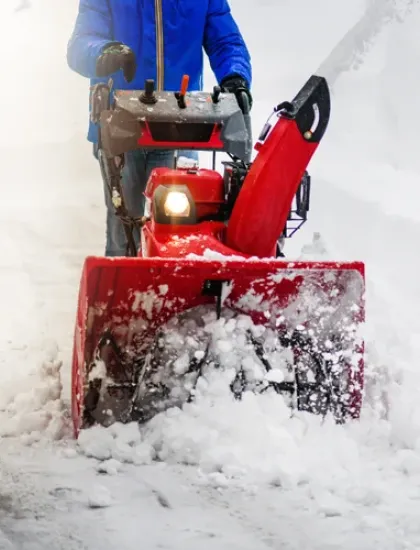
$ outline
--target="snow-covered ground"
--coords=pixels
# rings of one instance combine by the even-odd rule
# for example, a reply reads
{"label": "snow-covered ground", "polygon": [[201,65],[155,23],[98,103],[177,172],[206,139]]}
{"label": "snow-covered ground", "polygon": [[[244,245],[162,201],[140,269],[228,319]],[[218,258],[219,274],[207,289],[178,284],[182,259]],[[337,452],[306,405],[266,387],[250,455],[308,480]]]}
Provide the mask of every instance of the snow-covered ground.
{"label": "snow-covered ground", "polygon": [[[296,257],[319,230],[326,251],[308,246],[312,255],[367,262],[367,393],[361,422],[341,427],[303,416],[290,419],[281,401],[264,396],[233,402],[218,379],[212,381],[197,406],[155,419],[141,434],[134,426],[86,431],[76,445],[69,429],[70,359],[78,284],[84,256],[103,250],[104,208],[99,173],[86,140],[88,83],[67,69],[64,53],[79,2],[3,0],[0,22],[1,56],[4,80],[0,90],[2,113],[0,144],[2,199],[0,203],[0,279],[2,291],[0,326],[0,549],[39,550],[44,548],[100,550],[145,548],[330,550],[415,549],[420,548],[420,433],[419,376],[420,322],[416,306],[420,296],[417,249],[420,240],[418,131],[418,89],[420,2],[379,0],[230,0],[249,45],[254,63],[254,127],[257,134],[274,104],[292,98],[309,76],[321,66],[332,86],[333,111],[330,127],[311,167],[314,185],[310,221],[286,250]],[[207,70],[208,86],[214,82]]]}

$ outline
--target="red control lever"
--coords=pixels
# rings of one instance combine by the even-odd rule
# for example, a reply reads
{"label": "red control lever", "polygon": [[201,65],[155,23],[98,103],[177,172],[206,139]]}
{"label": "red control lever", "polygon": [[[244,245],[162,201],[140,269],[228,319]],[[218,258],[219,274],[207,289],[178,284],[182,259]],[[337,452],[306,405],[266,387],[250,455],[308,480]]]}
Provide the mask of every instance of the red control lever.
{"label": "red control lever", "polygon": [[189,81],[189,75],[183,75],[181,83],[181,88],[179,93],[177,94],[178,104],[180,108],[186,108],[185,96],[187,92]]}

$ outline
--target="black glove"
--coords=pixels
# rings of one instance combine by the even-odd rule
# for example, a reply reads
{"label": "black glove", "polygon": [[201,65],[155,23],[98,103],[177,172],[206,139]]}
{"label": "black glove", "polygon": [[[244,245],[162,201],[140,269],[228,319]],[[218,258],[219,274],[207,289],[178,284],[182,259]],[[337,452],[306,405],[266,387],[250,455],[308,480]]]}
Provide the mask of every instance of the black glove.
{"label": "black glove", "polygon": [[114,42],[105,46],[97,60],[96,67],[96,77],[104,77],[112,74],[121,69],[123,70],[124,77],[127,82],[131,82],[135,76],[136,68],[136,62],[134,52],[127,46],[121,43]]}
{"label": "black glove", "polygon": [[237,75],[231,75],[226,77],[221,81],[220,85],[223,91],[229,93],[235,93],[239,106],[244,113],[245,107],[242,95],[242,91],[247,95],[249,103],[249,111],[252,108],[253,100],[251,93],[245,80],[241,76]]}

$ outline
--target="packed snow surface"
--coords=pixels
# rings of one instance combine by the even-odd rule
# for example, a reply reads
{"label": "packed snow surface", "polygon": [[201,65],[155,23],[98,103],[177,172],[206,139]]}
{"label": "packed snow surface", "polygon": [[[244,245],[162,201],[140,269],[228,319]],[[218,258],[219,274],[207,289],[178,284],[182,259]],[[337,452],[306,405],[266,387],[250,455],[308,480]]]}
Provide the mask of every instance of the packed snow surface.
{"label": "packed snow surface", "polygon": [[[103,253],[105,212],[99,171],[86,141],[88,82],[67,69],[64,52],[79,3],[75,0],[59,3],[53,0],[3,0],[0,21],[1,56],[7,83],[1,87],[2,119],[0,142],[2,197],[0,205],[0,270],[2,298],[0,357],[0,550],[83,549],[200,549],[371,550],[417,550],[420,546],[420,414],[419,387],[420,320],[416,306],[420,298],[417,253],[420,238],[418,130],[418,87],[420,6],[418,1],[376,0],[263,0],[231,0],[231,6],[249,44],[254,64],[254,136],[258,134],[274,105],[293,97],[311,74],[318,70],[327,76],[333,91],[331,125],[310,167],[313,183],[310,220],[284,249],[290,259],[365,260],[367,273],[366,390],[361,421],[340,426],[327,419],[293,412],[275,392],[246,393],[239,402],[229,393],[229,369],[209,373],[194,402],[165,410],[141,428],[135,423],[92,428],[73,441],[69,415],[71,351],[78,284],[84,256]],[[231,339],[219,336],[220,353],[230,354]],[[207,66],[206,88],[215,82]]]}

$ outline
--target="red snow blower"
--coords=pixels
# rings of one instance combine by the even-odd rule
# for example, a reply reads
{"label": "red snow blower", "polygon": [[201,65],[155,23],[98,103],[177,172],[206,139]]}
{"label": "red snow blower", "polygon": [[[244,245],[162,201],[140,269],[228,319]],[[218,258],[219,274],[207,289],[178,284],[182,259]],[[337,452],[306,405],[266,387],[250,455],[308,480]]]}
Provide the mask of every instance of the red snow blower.
{"label": "red snow blower", "polygon": [[[283,244],[308,218],[311,179],[306,169],[327,128],[330,115],[330,95],[326,79],[312,75],[292,102],[283,102],[275,108],[257,140],[255,160],[251,161],[252,143],[246,94],[242,99],[243,112],[234,94],[225,93],[217,86],[210,92],[187,92],[185,78],[179,92],[155,92],[154,81],[146,81],[144,90],[112,91],[112,82],[96,85],[92,91],[92,119],[99,124],[100,132],[98,157],[104,179],[127,238],[127,255],[121,258],[88,257],[85,261],[80,285],[72,367],[72,411],[75,437],[83,427],[133,421],[145,422],[161,411],[194,400],[195,388],[209,365],[219,368],[210,333],[189,331],[189,314],[205,320],[204,312],[212,311],[217,319],[248,318],[261,331],[248,330],[241,345],[268,376],[250,379],[247,369],[238,364],[231,385],[232,399],[241,399],[245,391],[279,393],[296,410],[332,416],[340,423],[360,415],[363,386],[363,340],[359,332],[364,319],[364,264],[355,263],[287,261],[281,250]],[[125,207],[121,178],[125,153],[138,148],[212,151],[213,170],[192,165],[154,169],[147,184],[145,216],[133,219]],[[180,327],[181,346],[169,343],[167,326]],[[217,152],[227,155],[222,174],[215,170]],[[136,245],[136,230],[141,237],[140,246]],[[262,337],[268,330],[272,336],[267,340]]]}

